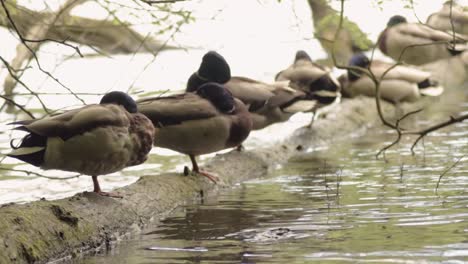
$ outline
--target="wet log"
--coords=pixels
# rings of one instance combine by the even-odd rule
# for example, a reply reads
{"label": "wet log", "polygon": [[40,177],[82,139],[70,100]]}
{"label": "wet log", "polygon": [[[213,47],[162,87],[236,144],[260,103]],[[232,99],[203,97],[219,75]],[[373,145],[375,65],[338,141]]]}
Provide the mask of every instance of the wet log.
{"label": "wet log", "polygon": [[[206,169],[219,175],[221,181],[216,186],[203,177],[173,173],[165,173],[158,175],[149,175],[142,177],[134,184],[115,190],[123,195],[124,199],[116,199],[85,192],[69,198],[51,201],[42,200],[25,204],[5,204],[0,209],[0,263],[44,263],[51,260],[78,256],[89,250],[108,245],[113,241],[121,239],[130,234],[137,232],[151,222],[156,222],[177,207],[185,203],[196,202],[203,196],[214,195],[221,190],[248,179],[263,177],[280,164],[284,164],[293,156],[302,153],[310,147],[336,143],[341,138],[346,138],[380,122],[375,109],[375,99],[361,97],[350,100],[346,100],[327,114],[325,118],[316,120],[312,128],[301,128],[288,138],[274,146],[240,152],[234,151],[216,156],[203,165]],[[389,115],[395,114],[393,106],[384,102],[384,112]],[[415,105],[408,105],[411,109]]]}

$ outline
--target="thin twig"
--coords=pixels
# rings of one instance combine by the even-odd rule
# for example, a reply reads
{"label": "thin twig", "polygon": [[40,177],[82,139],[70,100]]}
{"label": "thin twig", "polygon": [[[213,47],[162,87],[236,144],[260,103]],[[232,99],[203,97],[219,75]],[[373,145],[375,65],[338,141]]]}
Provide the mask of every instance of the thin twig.
{"label": "thin twig", "polygon": [[45,178],[53,180],[66,180],[70,179],[77,178],[82,175],[81,174],[77,174],[72,176],[66,177],[60,177],[48,176],[38,173],[32,171],[24,170],[13,169],[0,167],[0,170],[11,171],[15,172],[19,172],[24,173],[28,175],[33,175],[38,177]]}
{"label": "thin twig", "polygon": [[438,196],[438,188],[440,184],[442,177],[446,175],[449,171],[457,165],[467,154],[464,154],[456,160],[453,164],[443,171],[441,175],[439,177],[436,185],[435,192]]}
{"label": "thin twig", "polygon": [[397,137],[393,142],[379,150],[376,155],[376,157],[377,159],[380,155],[381,154],[395,145],[399,143],[404,133],[402,130],[402,128],[400,126],[401,121],[402,121],[411,115],[421,112],[424,109],[416,109],[418,110],[411,111],[407,113],[398,119],[395,124],[395,129],[397,133]]}
{"label": "thin twig", "polygon": [[419,135],[418,137],[413,144],[411,148],[411,151],[413,155],[415,154],[414,149],[418,142],[424,137],[428,134],[432,132],[447,126],[457,123],[461,122],[468,119],[468,114],[467,114],[456,117],[451,116],[449,120],[433,125],[425,129],[418,131],[409,131],[404,133],[406,134]]}
{"label": "thin twig", "polygon": [[40,97],[30,88],[23,82],[20,80],[18,76],[14,73],[15,69],[13,69],[9,63],[2,57],[0,55],[0,59],[6,67],[10,75],[16,82],[20,84],[34,96],[38,100],[41,105],[43,109],[46,113],[50,113],[49,109],[47,107]]}
{"label": "thin twig", "polygon": [[17,103],[13,100],[5,96],[1,95],[0,94],[0,98],[1,98],[10,103],[14,105],[33,119],[35,119],[34,115],[23,106]]}
{"label": "thin twig", "polygon": [[153,4],[172,3],[179,2],[189,1],[187,0],[142,0],[142,1],[150,5]]}
{"label": "thin twig", "polygon": [[[174,37],[176,33],[178,33],[183,24],[181,23],[179,24],[178,24],[176,28],[166,40],[153,54],[152,60],[147,63],[133,81],[129,87],[127,91],[128,92],[132,89],[136,82],[139,78],[147,69],[151,64],[153,64],[156,59],[158,55],[168,43]],[[188,16],[192,15],[191,14],[189,11]]]}
{"label": "thin twig", "polygon": [[[65,43],[66,40],[60,41],[48,39],[34,40],[28,39],[22,36],[11,15],[5,3],[6,0],[0,0],[0,2],[5,12],[7,18],[22,43],[31,53],[39,69],[40,70],[60,85],[71,93],[73,96],[84,104],[86,104],[85,101],[76,95],[74,93],[71,89],[66,86],[55,77],[48,71],[43,68],[40,63],[36,53],[27,43],[30,42],[34,43],[38,43],[46,41],[54,41],[72,47],[76,50],[78,50],[78,55],[83,56],[77,47]],[[58,14],[55,16],[57,17],[60,15]]]}

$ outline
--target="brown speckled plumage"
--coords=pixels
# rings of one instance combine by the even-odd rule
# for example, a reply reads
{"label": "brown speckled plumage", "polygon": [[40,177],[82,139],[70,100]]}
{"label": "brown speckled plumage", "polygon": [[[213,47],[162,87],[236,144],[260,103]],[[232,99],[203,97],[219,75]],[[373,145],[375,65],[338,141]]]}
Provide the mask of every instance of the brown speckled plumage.
{"label": "brown speckled plumage", "polygon": [[[104,195],[109,195],[101,191],[96,176],[116,172],[126,167],[140,164],[144,162],[152,147],[155,130],[150,120],[140,113],[129,113],[126,107],[119,104],[109,103],[90,105],[84,107],[41,119],[16,122],[18,126],[14,129],[22,130],[29,133],[23,139],[20,145],[13,150],[8,156],[16,158],[45,169],[56,169],[75,172],[93,176],[94,191]],[[127,95],[120,92],[112,92],[103,97],[110,100],[116,99],[133,106],[132,111],[136,111],[136,103]]]}

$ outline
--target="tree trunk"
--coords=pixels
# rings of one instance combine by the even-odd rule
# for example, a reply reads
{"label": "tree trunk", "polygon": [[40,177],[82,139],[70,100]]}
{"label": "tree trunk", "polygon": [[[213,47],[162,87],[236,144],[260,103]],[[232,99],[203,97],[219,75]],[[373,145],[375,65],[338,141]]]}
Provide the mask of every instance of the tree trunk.
{"label": "tree trunk", "polygon": [[[308,2],[312,12],[312,16],[315,30],[314,35],[320,42],[322,46],[329,56],[329,66],[333,65],[331,59],[333,51],[334,50],[338,65],[346,65],[354,52],[369,50],[372,46],[372,42],[367,38],[366,34],[362,32],[356,24],[344,18],[343,22],[343,26],[338,35],[335,44],[335,34],[339,27],[339,21],[340,13],[333,9],[328,5],[327,0],[308,0]],[[333,49],[333,45],[335,45],[335,49]]]}

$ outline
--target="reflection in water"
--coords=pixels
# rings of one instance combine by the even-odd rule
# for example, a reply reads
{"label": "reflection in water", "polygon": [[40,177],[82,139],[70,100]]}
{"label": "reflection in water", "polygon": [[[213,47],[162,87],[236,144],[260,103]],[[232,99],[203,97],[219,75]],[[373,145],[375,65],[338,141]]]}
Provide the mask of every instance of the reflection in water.
{"label": "reflection in water", "polygon": [[[338,263],[342,262],[411,263],[451,261],[460,263],[468,259],[468,156],[464,158],[444,176],[437,194],[433,191],[441,173],[458,159],[468,152],[468,123],[464,122],[434,133],[426,142],[424,151],[419,147],[417,156],[412,156],[408,150],[413,141],[406,141],[387,153],[387,162],[375,159],[375,154],[384,141],[389,141],[388,130],[382,129],[363,138],[335,142],[327,148],[317,149],[295,158],[269,178],[247,182],[216,198],[207,198],[198,205],[190,205],[179,209],[171,216],[132,240],[120,243],[113,250],[82,259],[77,263],[302,263],[312,261]],[[464,111],[468,110],[468,105],[462,104]]]}

